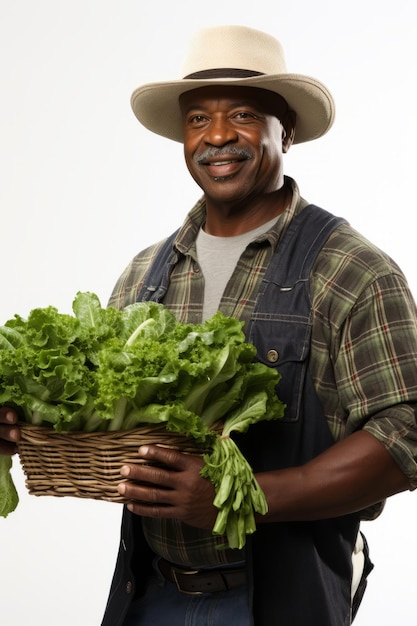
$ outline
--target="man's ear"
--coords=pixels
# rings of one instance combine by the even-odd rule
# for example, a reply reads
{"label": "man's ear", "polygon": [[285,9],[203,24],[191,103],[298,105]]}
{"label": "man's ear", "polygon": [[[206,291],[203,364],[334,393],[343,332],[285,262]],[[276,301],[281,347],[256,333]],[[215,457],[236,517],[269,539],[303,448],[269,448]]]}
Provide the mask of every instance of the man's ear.
{"label": "man's ear", "polygon": [[286,116],[285,122],[282,122],[283,126],[282,149],[283,153],[288,152],[294,140],[295,133],[296,119],[296,112],[289,110]]}

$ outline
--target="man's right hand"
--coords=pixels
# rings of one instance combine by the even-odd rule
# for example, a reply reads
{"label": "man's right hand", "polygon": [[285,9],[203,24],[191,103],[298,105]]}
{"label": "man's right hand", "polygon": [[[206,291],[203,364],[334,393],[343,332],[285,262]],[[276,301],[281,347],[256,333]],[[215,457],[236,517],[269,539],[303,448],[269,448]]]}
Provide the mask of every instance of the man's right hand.
{"label": "man's right hand", "polygon": [[0,455],[12,455],[16,453],[17,449],[16,442],[20,441],[20,432],[18,426],[17,427],[18,416],[15,410],[6,406],[0,407]]}

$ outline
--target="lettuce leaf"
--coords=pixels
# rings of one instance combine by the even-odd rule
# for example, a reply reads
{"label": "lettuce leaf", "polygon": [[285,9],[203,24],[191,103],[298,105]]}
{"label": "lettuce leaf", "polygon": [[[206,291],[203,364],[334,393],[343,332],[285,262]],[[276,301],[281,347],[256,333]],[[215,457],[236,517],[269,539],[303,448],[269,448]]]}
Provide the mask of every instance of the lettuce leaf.
{"label": "lettuce leaf", "polygon": [[12,477],[10,471],[12,464],[12,457],[0,455],[0,516],[5,517],[16,509],[19,499]]}

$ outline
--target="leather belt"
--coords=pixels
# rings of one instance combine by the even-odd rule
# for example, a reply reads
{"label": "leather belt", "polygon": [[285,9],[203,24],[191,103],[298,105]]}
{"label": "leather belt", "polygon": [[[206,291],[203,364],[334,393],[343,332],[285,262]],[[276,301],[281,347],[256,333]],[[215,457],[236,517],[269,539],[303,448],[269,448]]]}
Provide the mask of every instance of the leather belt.
{"label": "leather belt", "polygon": [[192,570],[181,568],[162,558],[158,562],[158,566],[160,571],[165,578],[176,585],[179,591],[186,594],[197,595],[222,591],[226,591],[246,584],[247,580],[246,569],[242,567],[236,568],[224,568],[205,570]]}

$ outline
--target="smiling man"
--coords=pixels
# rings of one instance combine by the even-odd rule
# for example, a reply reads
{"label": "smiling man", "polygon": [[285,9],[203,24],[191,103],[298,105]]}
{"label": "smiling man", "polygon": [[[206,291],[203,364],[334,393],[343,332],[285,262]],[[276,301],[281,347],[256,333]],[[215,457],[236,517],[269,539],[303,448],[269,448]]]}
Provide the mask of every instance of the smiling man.
{"label": "smiling man", "polygon": [[[225,539],[212,534],[216,513],[212,483],[200,475],[203,459],[157,446],[143,446],[137,453],[147,463],[122,466],[119,490],[130,501],[124,509],[119,555],[102,626],[346,626],[353,621],[372,567],[360,523],[380,515],[386,497],[417,486],[417,431],[415,413],[417,398],[417,312],[404,275],[392,260],[339,218],[304,200],[295,181],[284,173],[284,156],[292,145],[318,139],[330,129],[334,118],[334,102],[326,86],[312,77],[287,73],[281,44],[270,35],[239,25],[205,29],[192,40],[182,79],[143,85],[132,94],[132,109],[141,123],[153,132],[184,143],[184,157],[191,175],[202,189],[202,195],[175,234],[139,253],[122,273],[109,302],[120,309],[142,298],[163,302],[181,321],[197,323],[219,310],[242,321],[247,338],[257,346],[257,358],[282,374],[276,393],[286,405],[285,418],[253,426],[236,441],[251,464],[268,503],[268,513],[257,518],[257,528],[242,549],[221,548]],[[0,411],[0,454],[13,454],[19,435],[14,412],[4,407]]]}

